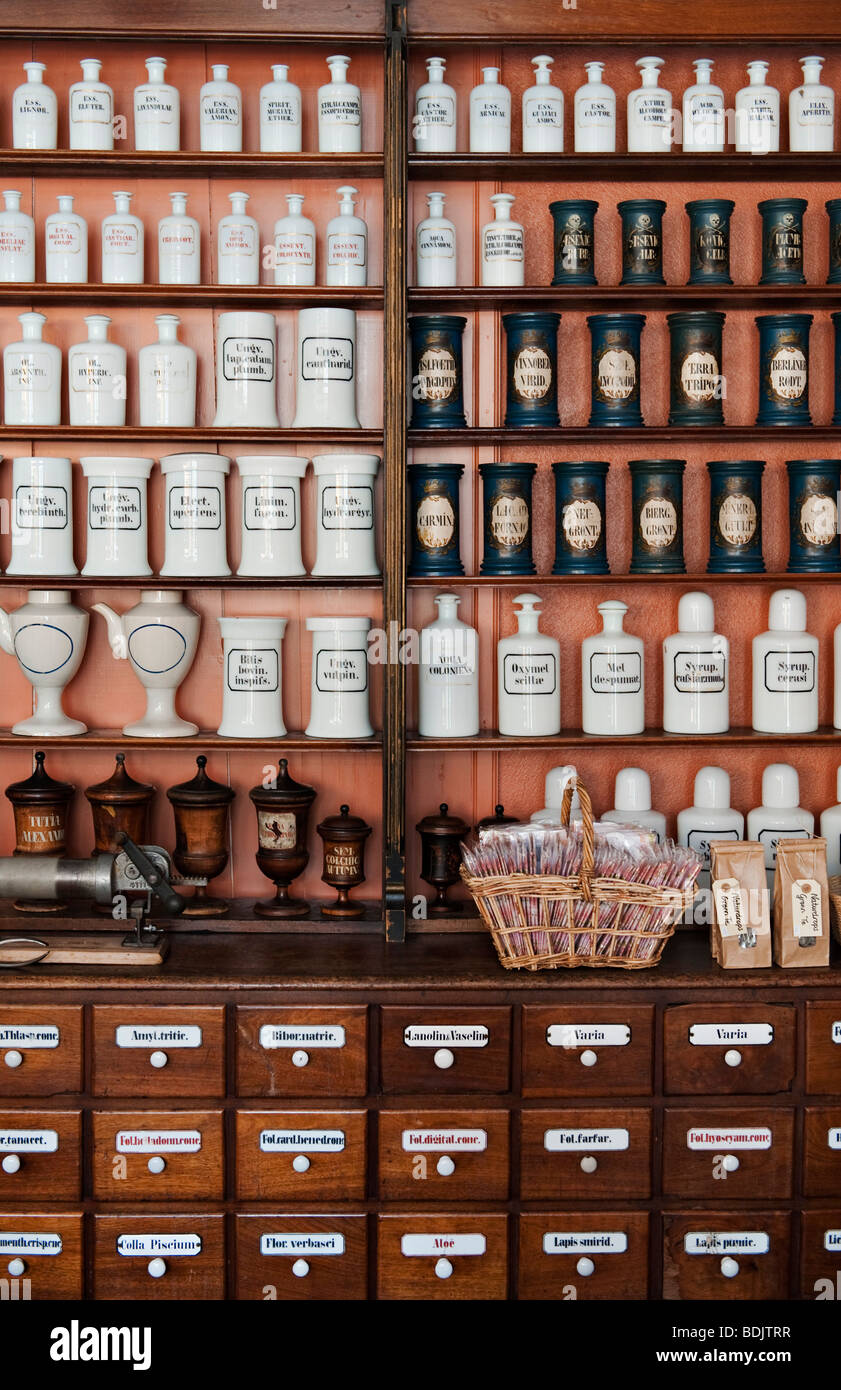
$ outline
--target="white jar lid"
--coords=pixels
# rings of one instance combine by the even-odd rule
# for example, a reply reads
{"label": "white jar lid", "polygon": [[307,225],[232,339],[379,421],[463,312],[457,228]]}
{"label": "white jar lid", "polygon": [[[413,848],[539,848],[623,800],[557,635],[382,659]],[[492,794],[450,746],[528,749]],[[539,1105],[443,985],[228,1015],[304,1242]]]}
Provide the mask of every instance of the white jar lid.
{"label": "white jar lid", "polygon": [[643,769],[632,767],[620,769],[616,776],[615,782],[614,805],[616,810],[637,811],[647,811],[651,809],[651,790],[649,774]]}
{"label": "white jar lid", "polygon": [[162,457],[160,460],[161,470],[164,475],[175,472],[199,471],[229,474],[231,460],[227,457],[213,453],[182,453]]}
{"label": "white jar lid", "polygon": [[280,641],[284,636],[288,620],[287,618],[264,616],[262,617],[221,617],[217,619],[223,639],[234,639],[238,641],[261,640]]}
{"label": "white jar lid", "polygon": [[799,803],[799,778],[796,769],[787,764],[775,763],[767,766],[763,771],[762,784],[762,803],[765,807],[782,808],[796,808]]}
{"label": "white jar lid", "polygon": [[704,766],[695,775],[693,796],[695,806],[708,809],[728,809],[730,805],[731,788],[729,774],[722,768],[715,766]]}
{"label": "white jar lid", "polygon": [[32,465],[40,468],[51,464],[71,466],[71,460],[65,457],[29,455],[25,456],[13,457],[12,461],[14,466],[23,465]]}
{"label": "white jar lid", "polygon": [[316,477],[332,474],[360,474],[374,476],[377,472],[381,461],[379,456],[368,454],[331,454],[314,456],[312,460]]}
{"label": "white jar lid", "polygon": [[330,632],[337,633],[356,631],[368,631],[372,625],[372,620],[367,617],[345,617],[331,616],[329,617],[311,617],[306,619],[306,629],[311,632]]}
{"label": "white jar lid", "polygon": [[[546,808],[561,808],[565,788],[571,779],[577,777],[577,768],[573,765],[563,765],[549,770],[545,777],[545,796]],[[580,802],[577,786],[572,793],[571,812],[580,808]]]}
{"label": "white jar lid", "polygon": [[[217,341],[221,342],[224,337],[229,334],[242,337],[269,337],[275,342],[277,326],[275,317],[273,313],[251,310],[232,310],[220,313],[217,322]],[[248,198],[248,194],[239,194],[238,197]]]}
{"label": "white jar lid", "polygon": [[681,595],[678,606],[678,628],[681,633],[696,632],[714,632],[714,611],[713,600],[708,594],[701,592],[691,592]]}
{"label": "white jar lid", "polygon": [[806,630],[806,599],[801,591],[794,589],[782,589],[774,592],[771,597],[769,607],[769,629],[773,631],[792,631],[801,632]]}
{"label": "white jar lid", "polygon": [[235,461],[241,476],[262,476],[294,478],[303,478],[310,459],[300,456],[264,455],[262,456],[237,456]]}
{"label": "white jar lid", "polygon": [[123,478],[149,478],[154,462],[152,458],[116,456],[86,456],[79,459],[85,478],[111,476]]}

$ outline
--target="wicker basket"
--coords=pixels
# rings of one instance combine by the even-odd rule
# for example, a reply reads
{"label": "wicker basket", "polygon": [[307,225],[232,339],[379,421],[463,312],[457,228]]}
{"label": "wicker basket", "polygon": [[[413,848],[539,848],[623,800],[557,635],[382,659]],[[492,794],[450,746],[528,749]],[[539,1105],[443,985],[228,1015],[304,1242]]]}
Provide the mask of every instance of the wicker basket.
{"label": "wicker basket", "polygon": [[[573,788],[577,785],[583,816],[583,850],[581,873],[570,877],[516,873],[503,876],[473,877],[462,864],[460,874],[491,934],[501,963],[505,969],[600,968],[643,969],[656,964],[675,926],[694,900],[695,889],[683,891],[593,875],[595,842],[591,801],[585,787],[575,778],[565,789],[560,822],[568,826]],[[585,902],[590,911],[580,910]]]}

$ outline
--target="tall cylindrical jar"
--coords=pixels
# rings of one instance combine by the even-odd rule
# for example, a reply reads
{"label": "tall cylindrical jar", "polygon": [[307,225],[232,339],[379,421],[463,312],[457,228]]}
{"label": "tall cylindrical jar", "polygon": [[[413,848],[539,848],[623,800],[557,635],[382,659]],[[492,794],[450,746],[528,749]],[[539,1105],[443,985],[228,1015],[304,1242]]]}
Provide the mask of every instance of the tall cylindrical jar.
{"label": "tall cylindrical jar", "polygon": [[644,424],[640,404],[640,357],[641,335],[646,315],[633,313],[607,313],[587,316],[591,335],[591,413],[589,423],[593,426],[609,425],[639,427]]}
{"label": "tall cylindrical jar", "polygon": [[466,319],[457,315],[431,314],[410,316],[409,323],[411,350],[411,387],[412,401],[411,428],[458,428],[466,425],[463,398],[462,340]]}
{"label": "tall cylindrical jar", "polygon": [[6,574],[64,576],[75,575],[77,571],[73,556],[73,522],[72,467],[70,458],[27,456],[13,459],[11,523],[12,549]]}
{"label": "tall cylindrical jar", "polygon": [[578,198],[558,200],[550,203],[549,210],[553,220],[553,237],[554,271],[552,285],[593,285],[597,284],[594,268],[594,218],[599,205],[596,201]]}
{"label": "tall cylindrical jar", "polygon": [[276,428],[279,424],[277,409],[277,327],[273,313],[250,310],[235,310],[220,314],[217,321],[216,340],[216,404],[215,427],[247,426],[261,428]]}
{"label": "tall cylindrical jar", "polygon": [[306,472],[308,459],[297,456],[238,456],[236,461],[241,483],[241,557],[237,572],[241,576],[294,577],[306,574],[301,554],[301,480]]}
{"label": "tall cylindrical jar", "polygon": [[806,280],[804,269],[803,215],[808,205],[808,200],[803,198],[787,197],[764,200],[757,205],[762,221],[762,272],[759,285],[788,284],[804,284]]}
{"label": "tall cylindrical jar", "polygon": [[313,456],[313,464],[317,487],[316,516],[317,553],[312,575],[376,576],[381,572],[377,563],[374,506],[374,483],[380,462],[379,456],[363,454],[330,454]]}
{"label": "tall cylindrical jar", "polygon": [[230,468],[230,458],[215,454],[185,453],[161,457],[160,464],[165,483],[165,560],[160,572],[161,577],[182,576],[227,576],[231,573],[227,562],[225,480]]}
{"label": "tall cylindrical jar", "polygon": [[710,552],[707,570],[711,573],[761,573],[765,568],[762,552],[762,516],[761,483],[765,462],[757,460],[725,460],[706,463],[710,478]]}
{"label": "tall cylindrical jar", "polygon": [[809,333],[813,316],[809,314],[784,313],[757,316],[755,321],[759,330],[759,406],[756,423],[760,425],[807,426],[812,424],[809,408]]}
{"label": "tall cylindrical jar", "polygon": [[126,350],[117,344],[109,341],[108,332],[111,319],[105,315],[91,315],[84,317],[89,336],[86,342],[72,345],[68,351],[68,389],[70,425],[119,427],[125,424],[127,387],[126,382],[127,358]]}
{"label": "tall cylindrical jar", "polygon": [[87,548],[83,576],[148,576],[152,574],[148,559],[148,529],[147,486],[153,463],[151,458],[115,456],[81,457],[80,462],[87,484]]}
{"label": "tall cylindrical jar", "polygon": [[684,460],[667,459],[649,460],[629,461],[632,487],[632,554],[630,573],[685,573],[683,549],[683,476],[686,465]]}
{"label": "tall cylindrical jar", "polygon": [[306,628],[312,635],[311,693],[310,718],[305,734],[314,738],[365,738],[374,735],[369,712],[369,696],[368,633],[372,625],[369,617],[311,617],[306,620]]}
{"label": "tall cylindrical jar", "polygon": [[836,311],[831,316],[834,328],[834,409],[831,423],[835,426],[841,425],[841,311]]}
{"label": "tall cylindrical jar", "polygon": [[217,619],[223,642],[223,708],[222,719],[217,732],[220,737],[272,738],[285,736],[286,730],[282,710],[282,643],[287,624],[287,618],[262,616],[258,617],[221,617]]}
{"label": "tall cylindrical jar", "polygon": [[827,284],[834,284],[841,283],[841,197],[828,200],[825,205],[829,221],[828,235],[829,247],[829,264],[827,280]]}
{"label": "tall cylindrical jar", "polygon": [[838,498],[841,485],[841,460],[835,459],[790,460],[786,464],[789,483],[790,546],[788,571],[793,573],[826,572],[836,573],[841,569],[841,542],[838,523]]}
{"label": "tall cylindrical jar", "polygon": [[478,466],[483,485],[484,551],[480,574],[534,574],[535,568],[532,553],[532,483],[538,465],[530,462],[486,462]]}
{"label": "tall cylindrical jar", "polygon": [[553,312],[520,312],[502,315],[502,321],[506,336],[506,404],[505,427],[534,426],[553,427],[559,425],[557,373],[557,338],[561,315]]}
{"label": "tall cylindrical jar", "polygon": [[664,284],[663,263],[663,242],[662,219],[667,206],[664,200],[650,198],[639,198],[621,201],[617,206],[622,226],[622,284]]}
{"label": "tall cylindrical jar", "polygon": [[735,205],[730,199],[709,198],[689,201],[685,205],[690,225],[690,266],[689,285],[728,285],[733,283],[730,273],[730,221]]}
{"label": "tall cylindrical jar", "polygon": [[351,309],[324,306],[299,310],[297,327],[297,366],[296,411],[292,424],[294,428],[317,428],[356,429],[360,427],[356,407],[358,368],[356,345],[356,312]]}
{"label": "tall cylindrical jar", "polygon": [[670,425],[720,425],[724,424],[723,405],[725,386],[722,364],[722,342],[725,313],[713,310],[693,310],[667,314],[670,337]]}
{"label": "tall cylindrical jar", "polygon": [[607,574],[609,569],[606,547],[606,481],[609,469],[608,461],[559,461],[552,464],[555,483],[555,557],[552,574]]}
{"label": "tall cylindrical jar", "polygon": [[408,464],[409,508],[408,531],[409,554],[407,571],[410,576],[461,576],[465,571],[460,556],[459,504],[459,481],[464,472],[464,464],[425,462]]}

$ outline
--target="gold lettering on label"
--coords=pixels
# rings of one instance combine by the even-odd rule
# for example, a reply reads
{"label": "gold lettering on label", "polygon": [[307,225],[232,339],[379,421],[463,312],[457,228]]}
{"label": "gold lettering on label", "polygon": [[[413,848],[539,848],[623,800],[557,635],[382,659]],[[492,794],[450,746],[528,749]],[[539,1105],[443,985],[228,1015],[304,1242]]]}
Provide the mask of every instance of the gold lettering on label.
{"label": "gold lettering on label", "polygon": [[748,544],[755,536],[757,524],[757,512],[755,504],[751,498],[743,494],[733,493],[723,499],[719,509],[718,520],[719,529],[724,540],[732,546],[740,546]]}
{"label": "gold lettering on label", "polygon": [[422,354],[419,362],[418,379],[417,383],[420,399],[434,401],[444,401],[450,398],[455,392],[457,384],[457,374],[455,358],[450,350],[443,348],[426,348]]}

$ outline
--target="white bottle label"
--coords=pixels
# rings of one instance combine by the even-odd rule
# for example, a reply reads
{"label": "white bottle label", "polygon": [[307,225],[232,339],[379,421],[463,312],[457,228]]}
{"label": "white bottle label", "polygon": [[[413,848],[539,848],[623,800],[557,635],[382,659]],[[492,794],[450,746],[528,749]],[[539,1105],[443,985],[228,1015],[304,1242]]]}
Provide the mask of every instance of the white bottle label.
{"label": "white bottle label", "polygon": [[703,859],[703,868],[709,872],[711,863],[710,846],[711,841],[725,840],[738,841],[741,837],[736,829],[694,830],[687,832],[687,846],[701,855]]}
{"label": "white bottle label", "polygon": [[841,1045],[841,1020],[833,1021],[831,1026],[830,1033],[831,1042],[836,1045]]}
{"label": "white bottle label", "polygon": [[260,1254],[271,1256],[287,1256],[297,1258],[303,1257],[344,1255],[345,1251],[345,1238],[341,1233],[325,1232],[320,1231],[316,1233],[292,1232],[260,1234]]}
{"label": "white bottle label", "polygon": [[284,531],[294,530],[297,523],[297,513],[295,489],[289,486],[246,486],[243,492],[243,523],[246,530]]}
{"label": "white bottle label", "polygon": [[62,1238],[58,1233],[38,1232],[2,1231],[0,1235],[0,1256],[58,1256],[62,1251]]}
{"label": "white bottle label", "polygon": [[321,493],[321,525],[326,530],[371,530],[374,524],[373,505],[373,488],[366,486],[347,487],[349,486],[326,486]]}
{"label": "white bottle label", "polygon": [[542,1241],[543,1254],[554,1254],[578,1255],[595,1253],[623,1253],[627,1251],[627,1235],[623,1232],[545,1232]]}
{"label": "white bottle label", "polygon": [[72,123],[110,125],[112,121],[112,100],[110,91],[104,87],[84,87],[71,92],[70,101],[70,118]]}
{"label": "white bottle label", "polygon": [[756,533],[757,521],[757,511],[754,501],[749,496],[741,494],[729,494],[723,500],[719,508],[718,526],[722,536],[727,543],[733,546],[748,545]]}
{"label": "white bottle label", "polygon": [[431,550],[446,548],[452,540],[455,528],[455,515],[449,498],[436,494],[430,494],[422,499],[418,507],[416,518],[416,531],[418,539],[424,549]]}
{"label": "white bottle label", "polygon": [[140,487],[121,485],[116,486],[102,485],[90,485],[88,495],[88,526],[91,531],[137,531],[142,527],[142,500]]}
{"label": "white bottle label", "polygon": [[632,354],[624,349],[609,348],[601,354],[597,366],[597,379],[599,395],[608,400],[619,400],[628,399],[633,393],[636,386],[636,365]]}
{"label": "white bottle label", "polygon": [[769,1127],[722,1129],[715,1128],[693,1127],[687,1131],[686,1146],[691,1151],[704,1151],[723,1148],[751,1151],[766,1151],[772,1147],[772,1131]]}
{"label": "white bottle label", "polygon": [[726,1046],[733,1043],[744,1045],[770,1045],[775,1037],[773,1025],[765,1023],[754,1024],[734,1023],[714,1024],[691,1024],[689,1031],[689,1045],[700,1046]]}
{"label": "white bottle label", "polygon": [[637,119],[644,125],[662,126],[668,127],[670,123],[670,109],[665,92],[652,92],[639,95],[634,104],[634,113]]}
{"label": "white bottle label", "polygon": [[682,693],[718,693],[725,691],[726,679],[726,659],[724,653],[711,651],[679,651],[674,654],[673,663],[673,677],[676,690]]}
{"label": "white bottle label", "polygon": [[457,370],[455,358],[451,352],[444,348],[426,348],[419,359],[416,387],[419,400],[442,401],[449,399],[455,392],[457,387]]}
{"label": "white bottle label", "polygon": [[322,649],[317,652],[316,663],[316,690],[322,693],[338,691],[347,692],[365,692],[368,684],[368,669],[367,652],[363,650],[342,650]]}
{"label": "white bottle label", "polygon": [[226,682],[228,690],[235,692],[245,692],[262,694],[275,693],[279,688],[279,664],[277,650],[271,647],[263,649],[249,646],[248,648],[232,648],[227,652],[226,669]]}
{"label": "white bottle label", "polygon": [[31,1049],[54,1049],[60,1045],[60,1029],[54,1025],[24,1025],[0,1024],[0,1045],[18,1050]]}
{"label": "white bottle label", "polygon": [[254,227],[247,223],[232,223],[223,226],[219,244],[219,256],[251,256],[257,253],[257,235]]}
{"label": "white bottle label", "polygon": [[690,401],[701,402],[713,399],[721,392],[721,379],[718,362],[713,354],[705,351],[692,351],[686,355],[681,365],[680,374],[681,390]]}
{"label": "white bottle label", "polygon": [[699,1255],[712,1254],[721,1255],[729,1253],[736,1254],[761,1254],[768,1253],[770,1246],[769,1236],[763,1232],[732,1232],[701,1231],[687,1233],[684,1238],[684,1253]]}
{"label": "white bottle label", "polygon": [[822,546],[831,544],[835,539],[838,528],[838,515],[835,501],[830,495],[813,494],[805,499],[801,505],[799,522],[801,531],[806,541],[811,545]]}
{"label": "white bottle label", "polygon": [[261,120],[267,125],[285,125],[296,126],[300,124],[301,114],[299,97],[293,96],[280,96],[272,95],[264,98],[261,103]]}
{"label": "white bottle label", "polygon": [[761,829],[757,835],[757,841],[767,848],[771,849],[772,866],[776,864],[778,842],[783,839],[798,838],[811,838],[810,832],[801,826],[786,828]]}
{"label": "white bottle label", "polygon": [[33,486],[19,486],[15,492],[15,527],[20,530],[40,530],[65,529],[68,524],[68,504],[67,489],[59,486]]}
{"label": "white bottle label", "polygon": [[51,357],[47,352],[36,348],[19,352],[7,351],[4,356],[4,364],[7,389],[10,387],[28,391],[48,391],[53,385]]}
{"label": "white bottle label", "polygon": [[772,393],[779,399],[788,401],[799,400],[804,394],[807,387],[807,364],[805,354],[799,348],[787,346],[777,348],[772,354],[769,365],[770,382]]}
{"label": "white bottle label", "polygon": [[258,814],[258,841],[261,848],[268,849],[293,849],[297,841],[297,824],[295,814],[290,812],[261,811]]}
{"label": "white bottle label", "polygon": [[138,90],[135,95],[135,114],[137,118],[146,119],[157,125],[171,125],[174,120],[174,103],[171,97],[160,89],[152,88]]}
{"label": "white bottle label", "polygon": [[154,358],[148,372],[148,376],[157,394],[182,395],[187,392],[189,383],[189,373],[185,358],[175,359],[162,353]]}
{"label": "white bottle label", "polygon": [[315,1048],[341,1048],[345,1046],[346,1036],[344,1026],[302,1025],[298,1026],[276,1025],[261,1025],[259,1033],[259,1041],[261,1048],[269,1050],[304,1047],[308,1049]]}
{"label": "white bottle label", "polygon": [[544,1132],[544,1149],[548,1152],[578,1152],[582,1150],[595,1151],[624,1151],[629,1149],[630,1141],[628,1128],[616,1128],[600,1129],[551,1129]]}
{"label": "white bottle label", "polygon": [[522,229],[502,226],[493,225],[485,229],[483,239],[483,257],[486,262],[505,261],[519,263],[524,260],[524,241]]}
{"label": "white bottle label", "polygon": [[419,258],[426,259],[436,258],[451,259],[455,256],[455,237],[452,229],[446,228],[422,226],[418,231],[417,244],[417,250]]}
{"label": "white bottle label", "polygon": [[201,100],[201,119],[204,124],[238,125],[240,118],[240,104],[238,98],[233,95],[208,94],[203,96]]}
{"label": "white bottle label", "polygon": [[200,1026],[192,1025],[118,1025],[115,1030],[115,1041],[117,1046],[123,1048],[133,1048],[156,1049],[162,1047],[169,1049],[176,1048],[199,1048],[202,1044],[202,1030]]}
{"label": "white bottle label", "polygon": [[223,377],[227,381],[257,381],[270,382],[274,381],[275,357],[275,345],[273,339],[257,337],[230,337],[223,340],[222,348]]}
{"label": "white bottle label", "polygon": [[406,1234],[401,1237],[401,1253],[407,1257],[422,1256],[432,1257],[449,1256],[477,1256],[484,1255],[486,1251],[486,1237],[478,1233],[443,1234]]}
{"label": "white bottle label", "polygon": [[833,104],[830,99],[824,96],[809,96],[801,99],[797,112],[797,123],[802,126],[813,127],[832,127],[834,116]]}
{"label": "white bottle label", "polygon": [[352,381],[354,373],[354,346],[351,339],[336,337],[308,337],[303,340],[301,348],[301,363],[303,380],[330,381]]}
{"label": "white bottle label", "polygon": [[529,128],[561,128],[563,124],[562,105],[562,99],[558,96],[550,97],[535,97],[527,99],[525,113],[525,125]]}
{"label": "white bottle label", "polygon": [[70,386],[72,390],[82,393],[93,393],[113,396],[114,388],[114,378],[112,372],[112,364],[107,358],[103,359],[94,353],[80,352],[71,357]]}
{"label": "white bottle label", "polygon": [[275,256],[275,262],[277,266],[312,266],[314,262],[314,239],[312,234],[292,231],[283,231],[276,234],[274,242]]}
{"label": "white bottle label", "polygon": [[795,937],[819,937],[823,935],[821,886],[817,881],[805,879],[794,880],[791,887],[792,929]]}
{"label": "white bottle label", "polygon": [[674,505],[667,497],[651,497],[644,502],[640,511],[639,524],[640,535],[643,542],[649,549],[664,549],[673,544],[677,535],[678,527],[678,515]]}
{"label": "white bottle label", "polygon": [[449,95],[419,97],[417,103],[416,124],[425,126],[453,127],[455,116],[454,99]]}
{"label": "white bottle label", "polygon": [[522,545],[528,534],[530,517],[528,504],[523,497],[512,495],[503,495],[494,500],[490,513],[489,527],[493,541],[502,548],[512,548]]}
{"label": "white bottle label", "polygon": [[194,1257],[202,1253],[202,1238],[196,1233],[179,1233],[119,1234],[116,1243],[117,1253],[122,1256],[133,1257],[165,1256],[169,1257]]}
{"label": "white bottle label", "polygon": [[595,97],[588,97],[581,98],[577,107],[577,120],[580,127],[586,129],[609,126],[615,120],[615,99],[607,96]]}
{"label": "white bottle label", "polygon": [[50,111],[45,101],[41,98],[32,94],[25,88],[23,94],[15,100],[14,115],[25,120],[32,118],[45,118],[50,116]]}
{"label": "white bottle label", "polygon": [[59,1139],[57,1131],[49,1129],[9,1129],[0,1131],[0,1152],[23,1153],[39,1153],[56,1152],[59,1147]]}
{"label": "white bottle label", "polygon": [[175,485],[168,489],[167,523],[171,530],[219,530],[221,526],[222,512],[221,490],[214,486],[195,488]]}
{"label": "white bottle label", "polygon": [[79,225],[76,221],[48,221],[46,227],[46,234],[45,241],[47,254],[74,254],[79,252],[81,247]]}
{"label": "white bottle label", "polygon": [[764,672],[765,687],[770,693],[811,693],[815,688],[815,654],[810,651],[772,650],[765,653]]}
{"label": "white bottle label", "polygon": [[575,1048],[591,1047],[596,1044],[603,1046],[627,1046],[631,1040],[631,1030],[628,1025],[618,1024],[551,1024],[546,1031],[546,1041],[549,1046],[574,1049]]}
{"label": "white bottle label", "polygon": [[541,400],[546,396],[552,386],[552,374],[550,356],[541,348],[527,347],[518,351],[513,364],[513,383],[516,394],[524,400]]}
{"label": "white bottle label", "polygon": [[428,655],[425,672],[428,684],[435,685],[441,684],[449,686],[472,685],[476,676],[476,654],[474,649],[467,647],[451,633],[438,633],[425,640],[426,651],[423,655]]}
{"label": "white bottle label", "polygon": [[332,266],[352,265],[357,266],[365,266],[367,254],[367,239],[364,234],[356,233],[335,233],[327,236],[327,265]]}
{"label": "white bottle label", "polygon": [[359,96],[338,96],[324,95],[319,100],[319,119],[322,124],[329,126],[359,126],[361,118],[361,100]]}
{"label": "white bottle label", "polygon": [[562,528],[567,545],[573,550],[587,552],[595,548],[599,543],[602,532],[602,518],[600,509],[594,501],[577,499],[563,506],[562,517]]}
{"label": "white bottle label", "polygon": [[508,111],[507,104],[494,97],[479,96],[473,99],[472,106],[472,116],[481,123],[506,123],[508,119]]}
{"label": "white bottle label", "polygon": [[484,1152],[487,1148],[487,1132],[482,1129],[455,1128],[453,1129],[408,1129],[402,1131],[401,1145],[403,1152],[436,1152],[444,1150],[456,1150],[474,1152]]}
{"label": "white bottle label", "polygon": [[515,695],[553,695],[557,688],[557,662],[554,652],[532,652],[527,654],[506,653],[503,663],[503,689],[506,694]]}
{"label": "white bottle label", "polygon": [[124,1154],[199,1153],[203,1144],[200,1130],[129,1130],[117,1132],[115,1143],[115,1152]]}
{"label": "white bottle label", "polygon": [[344,1151],[346,1142],[344,1130],[321,1130],[267,1129],[260,1132],[259,1141],[260,1150],[264,1152],[285,1152],[293,1149],[297,1152],[312,1153],[334,1153]]}
{"label": "white bottle label", "polygon": [[628,652],[620,654],[610,650],[590,652],[590,687],[595,694],[639,694],[642,688],[642,668],[641,657],[638,652]]}
{"label": "white bottle label", "polygon": [[133,256],[138,254],[139,244],[138,230],[134,223],[109,221],[103,226],[103,255],[112,254],[128,255]]}
{"label": "white bottle label", "polygon": [[166,254],[178,256],[191,256],[196,252],[197,246],[196,232],[192,225],[187,223],[177,223],[169,225],[162,224],[159,229],[159,247]]}
{"label": "white bottle label", "polygon": [[690,100],[688,110],[688,119],[691,126],[697,126],[703,129],[710,125],[714,125],[723,112],[723,102],[721,98],[713,94],[703,93],[694,95]]}
{"label": "white bottle label", "polygon": [[404,1029],[403,1042],[405,1046],[426,1048],[457,1047],[480,1048],[488,1046],[491,1037],[487,1025],[409,1025]]}
{"label": "white bottle label", "polygon": [[841,1127],[833,1127],[828,1130],[827,1139],[828,1147],[832,1150],[836,1151],[841,1150]]}

